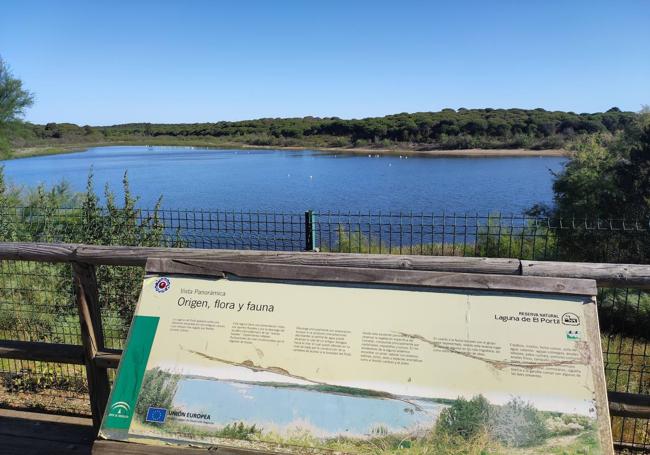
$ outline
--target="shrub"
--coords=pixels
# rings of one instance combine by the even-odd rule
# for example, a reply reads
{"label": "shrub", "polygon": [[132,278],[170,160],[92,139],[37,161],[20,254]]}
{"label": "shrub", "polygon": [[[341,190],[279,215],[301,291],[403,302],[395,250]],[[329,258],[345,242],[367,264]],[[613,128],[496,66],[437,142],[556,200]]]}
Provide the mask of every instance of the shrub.
{"label": "shrub", "polygon": [[481,394],[469,400],[460,397],[448,408],[442,411],[436,425],[436,431],[443,434],[452,435],[457,435],[467,440],[476,436],[485,429],[490,418],[491,405]]}
{"label": "shrub", "polygon": [[249,440],[253,437],[261,433],[261,431],[257,428],[255,424],[251,425],[247,425],[242,422],[235,422],[227,425],[216,434],[216,436],[220,437],[236,439],[243,440]]}
{"label": "shrub", "polygon": [[534,445],[542,442],[548,435],[548,431],[544,421],[540,413],[533,405],[518,398],[515,398],[503,406],[496,407],[490,418],[489,431],[490,435],[503,444],[510,447],[522,447]]}
{"label": "shrub", "polygon": [[40,392],[47,389],[57,389],[64,390],[68,389],[83,390],[86,388],[83,377],[68,377],[65,373],[52,368],[46,367],[34,370],[29,368],[21,369],[19,372],[6,374],[2,377],[4,386],[8,392]]}
{"label": "shrub", "polygon": [[144,420],[149,407],[158,407],[168,409],[172,409],[172,403],[178,387],[180,376],[160,369],[157,367],[146,372],[144,376],[140,396],[136,406],[136,413]]}

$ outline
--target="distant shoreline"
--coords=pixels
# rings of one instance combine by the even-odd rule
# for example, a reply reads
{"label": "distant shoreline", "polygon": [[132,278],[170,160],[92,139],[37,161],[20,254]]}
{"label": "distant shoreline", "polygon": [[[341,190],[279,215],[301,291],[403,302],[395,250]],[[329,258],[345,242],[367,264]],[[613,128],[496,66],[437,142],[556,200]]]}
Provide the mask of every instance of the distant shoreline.
{"label": "distant shoreline", "polygon": [[418,150],[410,148],[396,148],[392,149],[363,147],[359,148],[339,147],[282,146],[265,145],[229,144],[210,145],[205,143],[161,144],[154,143],[150,144],[138,141],[78,144],[55,146],[49,145],[25,147],[16,149],[10,157],[2,158],[7,160],[70,153],[81,152],[90,148],[114,146],[148,146],[198,147],[219,150],[292,150],[296,151],[309,150],[347,154],[396,155],[438,157],[533,157],[538,156],[565,157],[570,155],[570,151],[562,149],[544,149],[540,150],[522,149],[462,149],[440,150],[430,149]]}
{"label": "distant shoreline", "polygon": [[477,149],[479,148],[467,149],[433,150],[395,149],[353,148],[304,147],[277,147],[255,146],[244,146],[243,149],[268,149],[291,150],[311,150],[357,154],[401,155],[416,156],[451,157],[507,157],[530,156],[570,156],[570,151],[559,149],[546,149],[542,150],[520,149]]}

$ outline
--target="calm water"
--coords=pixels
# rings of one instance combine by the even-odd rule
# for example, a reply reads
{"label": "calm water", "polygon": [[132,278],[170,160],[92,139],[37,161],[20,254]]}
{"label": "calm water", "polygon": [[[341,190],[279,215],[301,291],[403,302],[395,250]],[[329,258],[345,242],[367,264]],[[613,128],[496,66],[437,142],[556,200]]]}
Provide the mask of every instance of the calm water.
{"label": "calm water", "polygon": [[[380,425],[392,431],[400,431],[432,426],[444,405],[423,401],[415,403],[422,409],[410,412],[414,407],[401,401],[359,397],[323,393],[295,388],[280,388],[223,381],[198,379],[185,379],[180,381],[173,405],[187,412],[206,413],[210,415],[210,421],[220,426],[241,421],[252,424],[267,430],[271,429],[283,433],[298,426],[309,429],[318,436],[346,435],[366,435]],[[215,397],[210,401],[206,401],[206,396]]]}
{"label": "calm water", "polygon": [[381,156],[331,154],[311,151],[258,151],[214,150],[197,148],[132,146],[91,148],[86,152],[3,161],[6,175],[16,184],[30,186],[40,183],[53,184],[67,179],[74,190],[84,191],[90,167],[94,170],[96,188],[101,190],[107,182],[119,196],[123,172],[128,169],[132,192],[140,197],[140,207],[152,207],[159,196],[163,195],[163,206],[169,208],[183,208],[302,211],[307,210],[421,212],[486,212],[520,213],[535,203],[552,203],[551,171],[560,171],[565,160],[557,157],[448,158]]}

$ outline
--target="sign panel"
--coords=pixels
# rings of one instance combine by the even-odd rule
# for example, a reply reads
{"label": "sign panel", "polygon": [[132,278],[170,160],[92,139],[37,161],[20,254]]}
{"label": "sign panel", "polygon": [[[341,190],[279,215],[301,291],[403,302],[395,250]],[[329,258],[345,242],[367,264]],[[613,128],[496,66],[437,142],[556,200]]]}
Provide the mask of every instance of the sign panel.
{"label": "sign panel", "polygon": [[103,438],[143,443],[240,447],[280,453],[395,453],[445,453],[447,448],[483,448],[491,453],[612,453],[595,301],[592,296],[581,296],[384,286],[205,278],[177,275],[148,275],[144,280],[140,299],[100,432]]}

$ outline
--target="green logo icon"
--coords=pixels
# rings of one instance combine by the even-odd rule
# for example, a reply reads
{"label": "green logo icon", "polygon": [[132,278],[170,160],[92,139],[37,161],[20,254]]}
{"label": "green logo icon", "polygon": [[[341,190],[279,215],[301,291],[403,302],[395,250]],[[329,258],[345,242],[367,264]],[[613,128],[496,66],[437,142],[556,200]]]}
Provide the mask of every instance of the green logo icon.
{"label": "green logo icon", "polygon": [[567,340],[579,340],[581,339],[581,335],[579,331],[577,330],[569,330],[566,332],[566,336]]}

